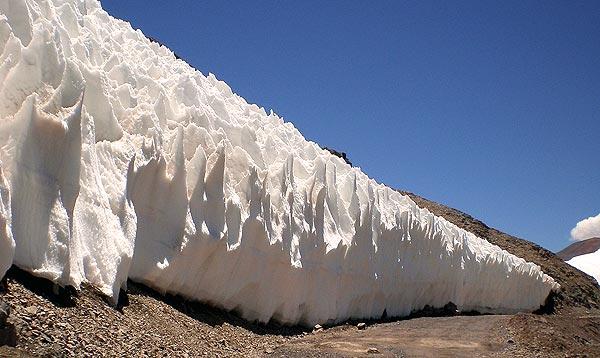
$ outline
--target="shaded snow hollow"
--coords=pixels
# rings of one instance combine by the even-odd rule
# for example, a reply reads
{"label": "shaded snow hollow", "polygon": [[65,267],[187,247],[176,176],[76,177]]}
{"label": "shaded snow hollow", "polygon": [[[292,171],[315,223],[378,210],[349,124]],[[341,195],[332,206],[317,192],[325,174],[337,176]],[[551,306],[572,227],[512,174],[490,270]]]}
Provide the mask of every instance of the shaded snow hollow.
{"label": "shaded snow hollow", "polygon": [[410,199],[368,178],[365,174],[307,140],[291,124],[236,95],[213,75],[205,76],[122,21],[110,17],[95,0],[0,0],[0,154],[2,174],[0,184],[0,276],[12,264],[62,285],[78,286],[86,280],[115,300],[128,277],[159,290],[237,310],[247,319],[265,322],[274,319],[285,324],[337,322],[350,318],[378,318],[384,313],[400,317],[427,305],[440,307],[452,300],[459,309],[501,313],[537,309],[557,284],[537,267],[420,208]]}

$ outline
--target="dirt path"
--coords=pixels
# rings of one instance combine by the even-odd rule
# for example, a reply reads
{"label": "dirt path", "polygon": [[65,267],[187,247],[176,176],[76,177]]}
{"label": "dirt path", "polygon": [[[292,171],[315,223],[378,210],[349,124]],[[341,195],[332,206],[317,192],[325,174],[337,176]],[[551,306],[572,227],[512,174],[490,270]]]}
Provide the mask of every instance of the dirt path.
{"label": "dirt path", "polygon": [[[560,314],[545,315],[529,314],[441,317],[414,318],[390,323],[376,323],[364,330],[358,330],[356,326],[344,325],[296,339],[290,340],[272,352],[273,356],[298,357],[354,357],[369,356],[392,357],[512,357],[600,357],[600,310],[575,308],[563,310]],[[370,349],[375,351],[369,354]]]}
{"label": "dirt path", "polygon": [[408,357],[477,357],[492,356],[509,353],[513,349],[514,341],[509,335],[507,326],[512,316],[460,316],[456,317],[418,318],[391,323],[379,324],[360,330],[353,326],[346,326],[338,327],[291,342],[275,350],[272,355],[279,356],[303,357],[310,356],[361,356]]}

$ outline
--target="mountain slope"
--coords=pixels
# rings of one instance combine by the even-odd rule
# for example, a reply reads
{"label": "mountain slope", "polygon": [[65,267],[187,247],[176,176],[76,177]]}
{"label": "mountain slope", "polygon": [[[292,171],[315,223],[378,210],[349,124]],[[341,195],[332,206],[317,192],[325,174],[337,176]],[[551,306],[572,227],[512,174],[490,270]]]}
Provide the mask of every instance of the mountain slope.
{"label": "mountain slope", "polygon": [[591,253],[596,251],[600,249],[600,238],[591,238],[589,239],[575,242],[568,246],[562,250],[556,253],[560,258],[566,261],[578,256]]}

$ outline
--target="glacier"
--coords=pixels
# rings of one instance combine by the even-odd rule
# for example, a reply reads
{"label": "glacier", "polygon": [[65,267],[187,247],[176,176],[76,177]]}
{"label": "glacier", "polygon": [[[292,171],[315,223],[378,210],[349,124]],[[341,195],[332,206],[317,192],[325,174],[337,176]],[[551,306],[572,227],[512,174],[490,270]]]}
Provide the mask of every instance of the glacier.
{"label": "glacier", "polygon": [[115,301],[129,278],[162,292],[176,294],[239,312],[245,319],[296,324],[334,323],[349,319],[407,315],[426,306],[440,307],[451,301],[460,309],[496,313],[536,310],[559,285],[537,267],[417,206],[411,199],[377,182],[306,139],[290,123],[233,93],[230,87],[211,74],[207,76],[175,57],[169,49],[147,39],[142,32],[107,14],[96,0],[0,0],[0,277],[11,264],[63,286],[79,287],[87,281]]}
{"label": "glacier", "polygon": [[594,252],[582,255],[576,256],[571,259],[567,261],[567,263],[581,271],[593,277],[600,286],[600,250]]}

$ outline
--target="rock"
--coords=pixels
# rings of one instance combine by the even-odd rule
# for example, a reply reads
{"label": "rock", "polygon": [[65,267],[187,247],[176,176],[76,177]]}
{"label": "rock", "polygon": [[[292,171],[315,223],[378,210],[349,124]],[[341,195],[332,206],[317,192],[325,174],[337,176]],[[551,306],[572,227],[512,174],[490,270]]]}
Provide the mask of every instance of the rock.
{"label": "rock", "polygon": [[52,343],[54,341],[49,335],[42,333],[41,335],[42,341],[48,343]]}
{"label": "rock", "polygon": [[30,306],[25,309],[30,315],[36,315],[38,312],[38,308],[35,306]]}
{"label": "rock", "polygon": [[363,322],[357,324],[357,328],[360,330],[362,330],[366,329],[366,324]]}
{"label": "rock", "polygon": [[348,158],[346,153],[344,152],[340,152],[334,149],[329,148],[327,147],[322,148],[326,150],[336,156],[342,159],[348,164],[352,167],[353,166],[351,162]]}
{"label": "rock", "polygon": [[2,327],[6,325],[8,317],[10,316],[10,306],[5,302],[0,300],[0,327]]}
{"label": "rock", "polygon": [[372,354],[376,354],[380,353],[378,349],[374,347],[370,347],[367,349],[367,353]]}
{"label": "rock", "polygon": [[16,330],[14,325],[13,324],[7,323],[5,326],[0,328],[0,346],[4,346],[4,345],[12,347],[15,347],[17,342]]}
{"label": "rock", "polygon": [[316,324],[313,329],[313,332],[319,332],[323,330],[323,328],[320,324]]}
{"label": "rock", "polygon": [[444,315],[454,316],[460,313],[456,305],[452,302],[448,302],[443,308],[443,311]]}
{"label": "rock", "polygon": [[275,351],[271,348],[267,348],[265,351],[266,354],[273,354],[274,352]]}

